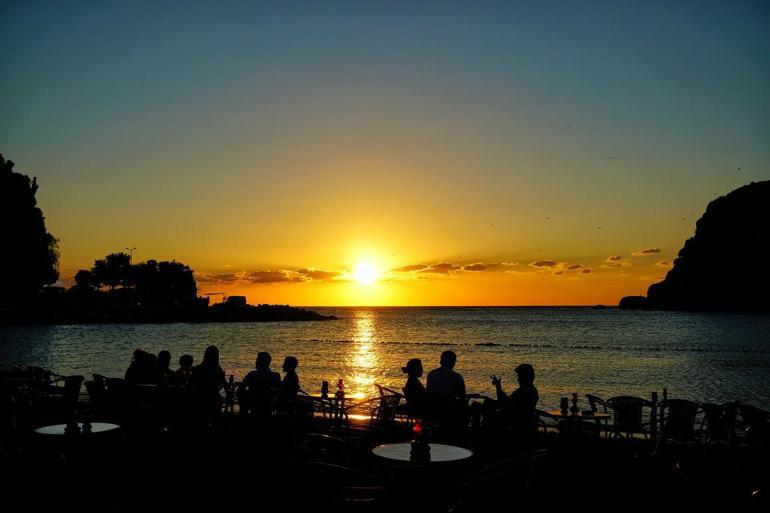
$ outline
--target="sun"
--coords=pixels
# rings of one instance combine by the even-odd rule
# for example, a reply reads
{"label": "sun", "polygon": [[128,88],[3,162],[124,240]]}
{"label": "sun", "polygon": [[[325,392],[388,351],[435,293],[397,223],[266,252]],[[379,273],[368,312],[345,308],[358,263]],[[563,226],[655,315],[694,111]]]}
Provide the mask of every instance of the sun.
{"label": "sun", "polygon": [[365,285],[369,285],[373,283],[377,280],[379,274],[376,268],[371,264],[367,262],[362,262],[357,265],[353,273],[354,277],[360,284]]}

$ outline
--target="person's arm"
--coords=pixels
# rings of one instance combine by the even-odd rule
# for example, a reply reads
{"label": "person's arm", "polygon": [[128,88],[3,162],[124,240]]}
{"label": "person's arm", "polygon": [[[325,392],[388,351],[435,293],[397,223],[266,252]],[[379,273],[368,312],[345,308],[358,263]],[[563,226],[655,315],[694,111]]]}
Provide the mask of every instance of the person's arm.
{"label": "person's arm", "polygon": [[461,392],[461,399],[464,401],[466,397],[466,389],[465,385],[464,380],[461,375],[458,374],[459,380],[459,384]]}
{"label": "person's arm", "polygon": [[491,378],[493,386],[495,387],[496,395],[498,401],[503,401],[508,397],[503,390],[501,384],[501,379],[494,375],[492,375]]}

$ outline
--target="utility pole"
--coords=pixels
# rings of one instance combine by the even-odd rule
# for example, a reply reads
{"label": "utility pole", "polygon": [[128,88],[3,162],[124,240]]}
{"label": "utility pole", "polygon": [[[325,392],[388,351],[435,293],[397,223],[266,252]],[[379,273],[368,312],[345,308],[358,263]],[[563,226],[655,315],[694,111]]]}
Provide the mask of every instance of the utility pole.
{"label": "utility pole", "polygon": [[131,248],[126,247],[125,249],[130,252],[129,253],[130,258],[129,263],[132,264],[133,255],[133,251],[138,248],[135,247]]}

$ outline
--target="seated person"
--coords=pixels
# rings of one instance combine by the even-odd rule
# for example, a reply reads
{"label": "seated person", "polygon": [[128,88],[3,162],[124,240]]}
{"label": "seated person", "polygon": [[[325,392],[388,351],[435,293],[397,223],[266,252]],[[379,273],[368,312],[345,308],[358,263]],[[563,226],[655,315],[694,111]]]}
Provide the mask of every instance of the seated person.
{"label": "seated person", "polygon": [[281,378],[278,373],[270,370],[271,358],[270,354],[266,352],[259,352],[256,359],[255,366],[255,370],[249,372],[240,385],[237,392],[240,405],[241,414],[256,413],[263,415],[270,415],[272,408],[272,396],[281,385]]}
{"label": "seated person", "polygon": [[194,368],[192,375],[192,384],[200,410],[199,411],[209,417],[213,417],[217,416],[221,413],[222,399],[220,391],[224,386],[226,382],[224,372],[219,364],[219,351],[217,347],[212,345],[205,350],[202,362]]}
{"label": "seated person", "polygon": [[419,379],[423,374],[423,369],[421,360],[417,358],[413,358],[408,361],[405,367],[402,367],[402,372],[408,375],[407,381],[403,389],[407,405],[407,411],[410,417],[417,418],[423,418],[425,412],[427,397],[427,393],[425,388]]}
{"label": "seated person", "polygon": [[520,386],[508,395],[503,391],[500,378],[496,376],[491,376],[493,384],[496,390],[497,400],[494,404],[497,416],[511,428],[514,433],[524,435],[537,430],[537,423],[534,411],[537,405],[539,398],[537,389],[534,385],[535,373],[532,365],[525,363],[514,368]]}
{"label": "seated person", "polygon": [[453,351],[447,350],[442,353],[440,359],[440,367],[429,372],[427,378],[427,393],[450,396],[460,401],[465,402],[466,390],[464,380],[460,374],[453,370],[456,363],[457,356]]}
{"label": "seated person", "polygon": [[300,390],[299,379],[295,369],[298,367],[298,361],[296,357],[291,356],[287,356],[284,361],[282,368],[285,374],[281,383],[283,392],[287,398],[294,398]]}
{"label": "seated person", "polygon": [[428,415],[452,431],[461,431],[465,426],[467,419],[467,413],[466,390],[464,380],[460,374],[453,370],[456,362],[456,354],[450,350],[442,352],[440,359],[440,367],[429,372],[427,378],[427,391]]}
{"label": "seated person", "polygon": [[136,349],[133,354],[132,361],[125,374],[125,382],[131,385],[144,384],[157,384],[159,379],[158,367],[155,356],[141,349]]}
{"label": "seated person", "polygon": [[176,372],[176,380],[179,385],[189,386],[192,382],[193,362],[194,361],[192,355],[186,354],[179,357],[179,368]]}
{"label": "seated person", "polygon": [[160,385],[176,385],[177,378],[175,372],[170,369],[171,353],[166,350],[161,350],[157,356],[159,378],[158,383]]}

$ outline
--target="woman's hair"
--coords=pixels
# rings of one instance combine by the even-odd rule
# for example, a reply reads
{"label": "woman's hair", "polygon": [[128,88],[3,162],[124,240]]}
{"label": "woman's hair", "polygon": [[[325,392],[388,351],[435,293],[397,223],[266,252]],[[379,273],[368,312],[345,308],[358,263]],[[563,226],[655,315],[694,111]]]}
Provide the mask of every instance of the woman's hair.
{"label": "woman's hair", "polygon": [[421,360],[418,358],[412,358],[414,359],[410,359],[407,363],[406,366],[401,368],[402,372],[407,374],[411,371],[418,369],[422,364],[421,365]]}
{"label": "woman's hair", "polygon": [[283,366],[288,369],[293,370],[297,368],[298,364],[298,360],[296,357],[292,356],[287,356],[285,358]]}
{"label": "woman's hair", "polygon": [[214,367],[219,365],[219,351],[216,345],[211,345],[206,348],[203,359],[202,364],[205,366],[210,366]]}

